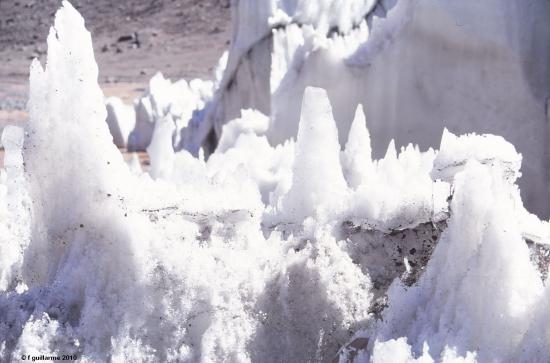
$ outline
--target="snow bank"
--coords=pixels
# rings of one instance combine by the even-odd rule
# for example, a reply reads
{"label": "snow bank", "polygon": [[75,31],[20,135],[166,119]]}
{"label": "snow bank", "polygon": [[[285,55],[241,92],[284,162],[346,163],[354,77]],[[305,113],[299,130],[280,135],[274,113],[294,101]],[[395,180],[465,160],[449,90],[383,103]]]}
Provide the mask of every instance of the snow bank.
{"label": "snow bank", "polygon": [[[550,225],[525,211],[517,184],[522,158],[512,145],[499,136],[443,133],[439,150],[421,151],[417,144],[398,148],[392,139],[381,159],[372,158],[373,144],[362,107],[346,110],[355,117],[342,143],[336,108],[330,101],[331,89],[304,88],[296,138],[271,146],[268,135],[275,119],[257,110],[239,111],[240,117],[224,124],[218,148],[205,160],[206,150],[174,151],[179,119],[185,120],[166,90],[179,87],[157,75],[141,105],[157,119],[141,123],[152,128],[147,150],[152,161],[148,173],[124,161],[110,134],[103,94],[99,88],[91,38],[79,13],[65,1],[48,36],[48,61],[45,69],[35,60],[31,67],[29,110],[30,120],[25,129],[6,127],[1,140],[6,147],[5,170],[0,175],[0,360],[12,361],[24,354],[76,354],[80,362],[128,361],[133,362],[288,362],[534,361],[547,357],[550,335],[545,324],[550,294],[544,285],[549,265]],[[190,141],[209,121],[189,121],[184,139]],[[301,2],[281,2],[289,14],[305,5]],[[330,16],[325,24],[349,26]],[[362,2],[351,2],[342,9],[362,8]],[[228,102],[230,98],[218,94],[212,102]],[[365,24],[349,30],[362,34]],[[253,2],[258,7],[269,3]]]}

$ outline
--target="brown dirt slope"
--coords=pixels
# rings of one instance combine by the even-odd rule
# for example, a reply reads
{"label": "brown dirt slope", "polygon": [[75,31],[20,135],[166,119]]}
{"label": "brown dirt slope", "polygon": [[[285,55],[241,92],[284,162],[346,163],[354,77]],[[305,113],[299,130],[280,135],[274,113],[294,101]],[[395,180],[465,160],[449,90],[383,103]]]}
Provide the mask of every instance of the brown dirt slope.
{"label": "brown dirt slope", "polygon": [[[230,19],[229,0],[117,0],[73,0],[72,4],[79,10],[86,20],[87,27],[92,32],[96,54],[103,78],[114,77],[119,79],[136,81],[149,78],[152,71],[159,69],[171,77],[186,76],[208,76],[211,69],[227,45]],[[55,12],[61,4],[61,0],[0,0],[0,63],[11,63],[13,70],[4,69],[2,75],[26,75],[26,65],[33,56],[42,55],[46,50],[46,39],[49,28],[53,22]]]}
{"label": "brown dirt slope", "polygon": [[[71,2],[85,18],[87,27],[92,33],[96,57],[100,71],[100,82],[107,95],[117,95],[129,100],[141,92],[149,78],[159,70],[172,79],[201,77],[209,79],[217,61],[228,45],[230,34],[230,17],[229,0],[72,0]],[[46,50],[46,39],[56,11],[61,6],[61,0],[0,0],[0,127],[7,122],[17,121],[23,117],[28,87],[28,68],[32,58],[37,57],[44,61]]]}

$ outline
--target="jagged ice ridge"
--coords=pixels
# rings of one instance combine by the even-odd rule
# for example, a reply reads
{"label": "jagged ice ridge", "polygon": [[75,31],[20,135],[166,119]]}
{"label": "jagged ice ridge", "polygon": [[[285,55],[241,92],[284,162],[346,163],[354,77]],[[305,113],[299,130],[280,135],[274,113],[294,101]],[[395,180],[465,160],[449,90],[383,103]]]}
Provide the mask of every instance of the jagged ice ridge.
{"label": "jagged ice ridge", "polygon": [[[547,278],[550,226],[525,210],[517,183],[523,157],[500,136],[443,133],[439,150],[422,151],[412,144],[398,150],[391,141],[383,158],[374,159],[363,107],[356,108],[342,152],[339,127],[325,89],[305,88],[296,136],[274,145],[268,141],[273,119],[256,110],[243,110],[240,117],[223,124],[217,148],[207,159],[193,157],[189,150],[174,151],[175,118],[183,113],[146,98],[157,114],[148,148],[152,168],[144,174],[138,165],[125,163],[114,142],[100,85],[90,36],[79,13],[65,1],[48,36],[48,56],[45,68],[36,60],[31,66],[28,124],[24,128],[6,127],[1,140],[6,149],[5,167],[0,176],[0,347],[1,361],[17,361],[22,354],[77,354],[80,362],[288,362],[539,361],[550,355],[550,331],[545,323],[550,306]],[[297,11],[299,21],[317,20],[316,27],[336,25],[349,31],[350,22]]]}

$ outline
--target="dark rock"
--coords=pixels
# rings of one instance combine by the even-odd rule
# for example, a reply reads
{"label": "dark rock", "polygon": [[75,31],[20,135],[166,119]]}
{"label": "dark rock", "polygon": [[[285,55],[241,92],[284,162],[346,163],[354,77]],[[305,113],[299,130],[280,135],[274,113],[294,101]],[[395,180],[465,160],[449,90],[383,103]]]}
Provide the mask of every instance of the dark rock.
{"label": "dark rock", "polygon": [[133,35],[121,35],[117,40],[117,42],[126,42],[135,40]]}

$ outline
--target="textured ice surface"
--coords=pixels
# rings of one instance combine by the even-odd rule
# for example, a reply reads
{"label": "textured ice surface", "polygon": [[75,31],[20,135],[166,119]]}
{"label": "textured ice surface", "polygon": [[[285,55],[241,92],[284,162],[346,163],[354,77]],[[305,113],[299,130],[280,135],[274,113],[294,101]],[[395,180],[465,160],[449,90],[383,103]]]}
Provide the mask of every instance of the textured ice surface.
{"label": "textured ice surface", "polygon": [[[208,165],[184,152],[174,154],[170,142],[170,118],[158,122],[150,149],[152,180],[147,173],[139,177],[132,174],[113,143],[106,122],[106,113],[97,77],[90,36],[80,16],[67,2],[62,5],[48,41],[49,53],[45,70],[35,61],[31,69],[30,122],[25,130],[7,128],[5,135],[7,179],[7,195],[28,192],[32,203],[7,206],[8,218],[1,220],[5,228],[22,208],[30,217],[18,219],[16,226],[29,234],[28,243],[24,233],[2,241],[1,248],[11,253],[2,255],[2,292],[0,296],[0,329],[2,360],[16,359],[22,354],[50,354],[77,353],[81,361],[278,361],[283,353],[286,361],[303,361],[313,357],[332,357],[358,325],[369,318],[370,280],[351,260],[324,225],[314,226],[294,237],[281,238],[279,231],[267,236],[262,232],[263,201],[259,183],[238,164],[216,163],[213,156]],[[293,144],[278,151],[266,144],[266,156],[289,171]],[[275,176],[268,187],[275,188],[280,176]],[[25,179],[14,186],[15,177]],[[284,153],[280,161],[273,154]],[[223,167],[234,167],[224,173]]]}
{"label": "textured ice surface", "polygon": [[[26,128],[6,127],[1,140],[6,149],[5,169],[0,176],[0,361],[17,361],[21,355],[77,354],[80,362],[374,362],[539,361],[549,356],[550,334],[546,324],[550,294],[544,283],[548,272],[550,225],[525,210],[516,184],[523,157],[501,136],[468,134],[460,136],[444,131],[439,150],[420,151],[416,144],[398,148],[392,139],[381,159],[372,158],[372,142],[362,107],[347,110],[354,118],[343,142],[329,92],[308,86],[302,96],[296,138],[271,146],[267,135],[274,119],[257,110],[239,111],[240,118],[223,125],[219,146],[205,161],[204,152],[174,151],[178,111],[164,88],[176,86],[157,75],[142,105],[155,116],[147,149],[152,161],[145,174],[134,160],[125,163],[110,134],[103,94],[99,88],[91,38],[79,13],[64,1],[48,38],[48,61],[45,69],[35,60],[31,67],[29,110],[30,120]],[[202,125],[192,120],[187,127],[200,132],[183,135],[197,147]],[[218,93],[212,102],[228,102],[232,96],[224,100]],[[243,1],[238,6],[260,4]]]}
{"label": "textured ice surface", "polygon": [[438,360],[449,348],[455,348],[461,356],[469,352],[475,353],[478,361],[516,361],[515,354],[522,354],[522,339],[531,325],[536,305],[541,299],[543,286],[540,275],[530,260],[528,245],[522,239],[521,231],[517,222],[515,200],[511,197],[516,191],[514,186],[505,180],[502,168],[498,166],[488,169],[472,159],[455,177],[453,199],[450,207],[453,212],[424,272],[417,284],[407,288],[397,282],[390,288],[387,308],[376,332],[371,337],[372,342],[406,337],[414,352],[421,353],[425,344],[429,346],[430,355]]}
{"label": "textured ice surface", "polygon": [[424,149],[437,146],[444,128],[459,134],[475,132],[501,135],[514,144],[523,157],[523,176],[519,181],[527,208],[545,218],[550,217],[550,174],[544,172],[548,167],[548,144],[547,99],[550,92],[550,54],[546,45],[550,36],[550,6],[547,1],[497,0],[465,3],[447,0],[394,1],[269,1],[239,0],[234,8],[234,29],[232,46],[229,53],[227,70],[214,98],[219,101],[207,112],[206,124],[211,125],[219,138],[224,124],[239,116],[241,108],[254,108],[271,117],[270,127],[266,134],[271,144],[275,145],[297,135],[303,92],[308,85],[325,88],[331,101],[341,144],[345,143],[357,104],[364,106],[373,140],[372,145],[373,157],[383,157],[388,142],[393,138],[398,148],[414,142]]}

